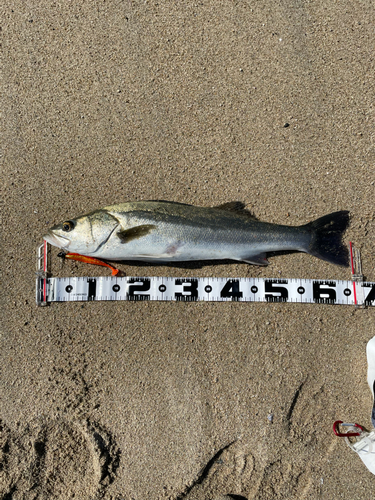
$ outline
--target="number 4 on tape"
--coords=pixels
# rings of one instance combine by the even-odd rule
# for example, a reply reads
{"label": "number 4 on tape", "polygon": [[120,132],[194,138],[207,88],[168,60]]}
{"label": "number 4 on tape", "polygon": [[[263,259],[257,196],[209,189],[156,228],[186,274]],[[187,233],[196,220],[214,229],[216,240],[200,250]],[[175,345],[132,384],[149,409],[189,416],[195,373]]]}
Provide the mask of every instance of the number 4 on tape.
{"label": "number 4 on tape", "polygon": [[208,301],[271,302],[283,302],[352,305],[362,307],[375,305],[375,283],[363,282],[359,253],[350,245],[352,268],[352,279],[347,281],[341,280],[244,278],[209,278],[205,277],[191,278],[149,277],[84,277],[58,278],[48,277],[47,268],[48,249],[46,242],[38,248],[37,259],[36,300],[38,305],[46,305],[51,302],[124,300],[129,301],[181,301],[185,302]]}

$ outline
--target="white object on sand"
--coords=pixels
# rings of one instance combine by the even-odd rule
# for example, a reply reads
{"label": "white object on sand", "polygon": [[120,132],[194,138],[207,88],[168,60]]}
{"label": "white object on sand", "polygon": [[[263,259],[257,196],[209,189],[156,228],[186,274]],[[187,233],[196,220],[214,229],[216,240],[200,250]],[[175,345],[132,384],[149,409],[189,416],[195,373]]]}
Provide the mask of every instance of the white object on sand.
{"label": "white object on sand", "polygon": [[[366,350],[368,367],[367,380],[373,396],[373,401],[375,397],[374,391],[375,379],[375,337],[373,337],[367,344]],[[373,406],[372,415],[371,417],[374,428],[375,426],[375,410]]]}
{"label": "white object on sand", "polygon": [[[362,461],[370,472],[375,475],[375,429],[370,432],[362,432],[360,435],[359,440],[353,443],[347,438],[345,439],[349,447],[358,454]],[[367,380],[373,396],[373,403],[375,397],[374,391],[375,381],[375,336],[368,343],[366,347],[368,367]],[[373,405],[371,418],[374,428],[375,426],[375,405]]]}

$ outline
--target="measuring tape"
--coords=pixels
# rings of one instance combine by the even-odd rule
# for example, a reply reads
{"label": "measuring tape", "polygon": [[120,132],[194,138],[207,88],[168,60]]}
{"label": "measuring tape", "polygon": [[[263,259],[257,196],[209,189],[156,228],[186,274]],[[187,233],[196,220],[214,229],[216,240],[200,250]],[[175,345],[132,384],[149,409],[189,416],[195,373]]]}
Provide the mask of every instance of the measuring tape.
{"label": "measuring tape", "polygon": [[45,242],[38,250],[36,301],[38,305],[45,305],[50,302],[83,301],[172,301],[193,302],[204,301],[273,302],[311,303],[322,304],[334,304],[362,306],[375,306],[375,283],[363,282],[360,265],[360,256],[351,246],[352,268],[353,279],[349,281],[339,280],[288,279],[252,278],[215,278],[209,277],[187,278],[157,277],[91,277],[49,278],[47,274],[47,247]]}

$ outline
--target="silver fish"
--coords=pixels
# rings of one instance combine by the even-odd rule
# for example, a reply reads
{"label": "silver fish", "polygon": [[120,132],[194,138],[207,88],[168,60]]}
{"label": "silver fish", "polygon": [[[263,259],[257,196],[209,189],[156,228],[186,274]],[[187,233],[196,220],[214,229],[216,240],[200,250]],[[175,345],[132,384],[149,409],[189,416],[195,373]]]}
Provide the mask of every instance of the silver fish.
{"label": "silver fish", "polygon": [[44,237],[49,243],[69,252],[110,260],[132,260],[161,263],[166,262],[216,260],[230,259],[256,265],[267,265],[266,253],[281,251],[298,251],[305,252],[337,265],[348,266],[348,251],[341,241],[342,235],[349,223],[349,211],[341,211],[330,214],[302,226],[286,226],[258,221],[245,209],[243,204],[235,202],[211,208],[197,207],[181,203],[161,201],[140,201],[109,206],[61,223],[51,228]]}

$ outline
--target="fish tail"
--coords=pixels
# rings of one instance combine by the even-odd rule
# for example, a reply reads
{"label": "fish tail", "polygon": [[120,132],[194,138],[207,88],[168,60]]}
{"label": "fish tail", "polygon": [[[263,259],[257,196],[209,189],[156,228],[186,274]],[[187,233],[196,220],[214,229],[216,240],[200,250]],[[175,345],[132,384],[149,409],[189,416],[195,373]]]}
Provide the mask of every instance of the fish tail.
{"label": "fish tail", "polygon": [[349,252],[347,247],[342,243],[342,237],[348,226],[350,218],[349,211],[339,211],[324,216],[304,226],[312,232],[312,237],[307,252],[321,259],[337,265],[345,266],[349,266]]}

